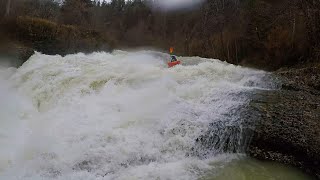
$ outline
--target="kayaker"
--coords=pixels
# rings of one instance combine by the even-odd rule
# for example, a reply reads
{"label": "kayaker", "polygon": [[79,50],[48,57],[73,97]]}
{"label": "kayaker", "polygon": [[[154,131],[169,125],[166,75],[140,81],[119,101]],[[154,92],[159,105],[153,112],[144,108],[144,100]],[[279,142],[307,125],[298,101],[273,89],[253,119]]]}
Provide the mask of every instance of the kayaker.
{"label": "kayaker", "polygon": [[178,60],[177,59],[175,55],[173,55],[173,51],[174,51],[173,47],[170,47],[170,54],[171,60],[172,61],[168,62],[168,67],[170,68],[180,64],[182,63]]}
{"label": "kayaker", "polygon": [[177,59],[175,55],[171,55],[171,62],[173,62],[177,61]]}
{"label": "kayaker", "polygon": [[170,51],[171,61],[172,62],[178,61],[177,60],[176,56],[172,54],[174,50],[173,47],[170,47]]}

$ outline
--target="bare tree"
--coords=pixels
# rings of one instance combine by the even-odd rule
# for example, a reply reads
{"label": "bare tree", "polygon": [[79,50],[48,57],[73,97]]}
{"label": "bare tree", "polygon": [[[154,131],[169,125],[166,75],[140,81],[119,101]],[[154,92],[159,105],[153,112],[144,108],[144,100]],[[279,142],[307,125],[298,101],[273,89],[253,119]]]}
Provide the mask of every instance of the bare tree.
{"label": "bare tree", "polygon": [[9,16],[10,12],[11,2],[11,0],[8,0],[7,2],[6,9],[5,16]]}

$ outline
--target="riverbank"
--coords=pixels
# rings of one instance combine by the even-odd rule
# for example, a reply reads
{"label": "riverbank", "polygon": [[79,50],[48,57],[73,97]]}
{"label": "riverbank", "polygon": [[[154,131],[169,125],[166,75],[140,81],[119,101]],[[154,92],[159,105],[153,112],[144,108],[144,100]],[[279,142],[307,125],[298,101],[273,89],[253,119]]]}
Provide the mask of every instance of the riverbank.
{"label": "riverbank", "polygon": [[35,51],[50,55],[54,55],[58,54],[63,56],[69,54],[81,52],[86,53],[91,53],[97,51],[105,51],[107,52],[111,50],[112,41],[107,38],[100,33],[94,30],[82,28],[76,26],[59,24],[45,19],[25,16],[25,17],[20,16],[20,17],[9,19],[4,19],[0,21],[0,26],[7,27],[0,30],[0,55],[11,60],[10,64],[13,66],[18,67],[24,62],[28,60]]}
{"label": "riverbank", "polygon": [[[174,47],[176,55],[185,56],[198,56],[206,58],[215,58],[227,61],[228,63],[270,71],[274,71],[284,67],[292,67],[299,63],[304,64],[309,61],[319,62],[320,53],[319,20],[320,2],[292,1],[288,0],[276,1],[256,0],[218,2],[205,1],[202,5],[190,11],[160,12],[139,1],[127,2],[115,0],[120,7],[109,4],[95,4],[90,1],[73,2],[60,6],[54,2],[45,5],[38,2],[30,6],[21,2],[22,7],[16,7],[15,13],[10,16],[0,19],[0,25],[5,28],[1,29],[10,40],[45,54],[58,54],[62,55],[79,52],[108,51],[113,49],[145,47],[153,47],[165,51],[170,47]],[[37,8],[41,5],[49,9]],[[40,12],[31,13],[35,10]],[[74,7],[83,7],[78,9]]]}
{"label": "riverbank", "polygon": [[320,170],[319,166],[320,160],[320,68],[319,64],[312,64],[301,68],[287,68],[278,70],[274,73],[276,81],[279,81],[280,89],[268,91],[258,91],[255,95],[250,105],[251,116],[247,116],[257,123],[253,133],[253,137],[247,153],[253,157],[262,160],[274,161],[295,166],[320,179]]}

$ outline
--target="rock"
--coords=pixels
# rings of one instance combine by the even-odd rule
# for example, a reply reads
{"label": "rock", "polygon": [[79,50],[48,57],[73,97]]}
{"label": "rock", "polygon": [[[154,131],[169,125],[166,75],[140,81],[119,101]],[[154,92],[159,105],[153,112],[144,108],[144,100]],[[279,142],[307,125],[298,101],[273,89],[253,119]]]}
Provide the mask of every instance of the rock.
{"label": "rock", "polygon": [[19,67],[26,61],[34,54],[34,50],[33,49],[19,44],[13,43],[8,43],[4,45],[2,45],[0,46],[1,64],[4,64],[8,66]]}
{"label": "rock", "polygon": [[252,140],[247,150],[248,155],[261,160],[271,160],[298,167],[320,179],[320,168],[319,164],[320,160],[320,93],[319,89],[320,79],[320,70],[318,66],[308,67],[309,68],[293,69],[274,73],[281,81],[281,88],[277,90],[258,91],[255,94],[249,108],[250,115],[244,113],[242,118],[247,118],[247,122],[256,122]]}
{"label": "rock", "polygon": [[18,54],[16,54],[18,58],[21,61],[16,65],[20,66],[26,61],[35,53],[33,49],[28,47],[22,46],[18,46],[16,50],[17,50],[16,53]]}
{"label": "rock", "polygon": [[284,83],[282,84],[285,86],[290,84],[303,91],[307,91],[313,93],[319,94],[320,88],[320,64],[313,64],[303,68],[297,69],[281,70],[275,73],[282,78]]}

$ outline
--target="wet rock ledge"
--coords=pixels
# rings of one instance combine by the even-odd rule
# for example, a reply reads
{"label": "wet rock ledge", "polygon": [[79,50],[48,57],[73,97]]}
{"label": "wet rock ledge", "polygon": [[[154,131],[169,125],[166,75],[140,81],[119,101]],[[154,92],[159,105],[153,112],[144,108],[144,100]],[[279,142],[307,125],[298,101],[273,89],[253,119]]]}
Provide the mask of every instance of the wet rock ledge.
{"label": "wet rock ledge", "polygon": [[256,122],[251,142],[247,150],[248,155],[261,160],[267,160],[276,161],[281,163],[295,166],[320,179],[320,64],[302,68],[288,69],[280,70],[274,73],[280,84],[280,89],[267,91],[259,91],[254,94],[254,98],[250,104],[250,113],[245,116],[249,122]]}
{"label": "wet rock ledge", "polygon": [[26,61],[34,54],[34,50],[31,48],[18,43],[7,43],[6,45],[0,44],[0,65],[3,65],[15,67],[19,67]]}

